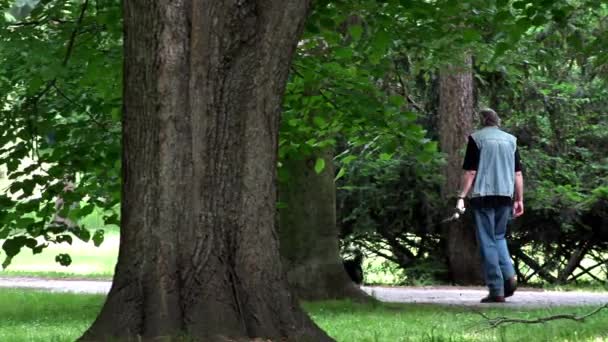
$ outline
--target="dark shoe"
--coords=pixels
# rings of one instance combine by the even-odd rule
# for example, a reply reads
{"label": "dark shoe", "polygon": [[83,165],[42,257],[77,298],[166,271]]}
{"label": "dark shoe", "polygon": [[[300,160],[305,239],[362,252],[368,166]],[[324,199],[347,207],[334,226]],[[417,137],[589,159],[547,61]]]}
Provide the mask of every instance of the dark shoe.
{"label": "dark shoe", "polygon": [[504,288],[505,298],[509,297],[513,295],[517,288],[517,280],[516,276],[514,276],[504,281]]}
{"label": "dark shoe", "polygon": [[503,296],[497,296],[489,295],[481,299],[481,303],[504,303],[505,301],[505,297]]}

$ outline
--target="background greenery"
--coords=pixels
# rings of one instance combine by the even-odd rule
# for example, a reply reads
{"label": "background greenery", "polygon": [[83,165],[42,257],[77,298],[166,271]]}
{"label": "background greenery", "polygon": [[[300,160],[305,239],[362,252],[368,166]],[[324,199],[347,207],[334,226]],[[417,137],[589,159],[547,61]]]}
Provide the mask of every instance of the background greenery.
{"label": "background greenery", "polygon": [[[606,253],[608,240],[608,128],[606,79],[608,74],[607,27],[608,6],[601,0],[527,1],[377,1],[373,0],[331,1],[316,1],[299,45],[286,92],[278,157],[306,156],[322,150],[332,150],[336,167],[337,212],[344,249],[360,248],[368,255],[368,271],[387,274],[367,281],[414,284],[448,281],[443,235],[439,225],[449,205],[440,200],[442,156],[438,151],[438,75],[441,65],[454,64],[463,52],[473,56],[476,107],[491,106],[502,115],[504,128],[518,136],[526,179],[526,215],[512,225],[512,249],[521,281],[548,283],[588,282],[607,283]],[[1,168],[0,229],[5,267],[24,247],[37,254],[47,249],[40,259],[15,257],[16,270],[27,271],[26,265],[46,259],[77,266],[63,272],[79,274],[77,263],[86,259],[76,249],[67,250],[59,246],[102,243],[106,227],[119,223],[122,35],[120,1],[114,0],[0,0],[0,64],[0,162]],[[55,222],[56,214],[79,224],[72,225]],[[279,166],[280,181],[289,182],[289,174]],[[103,267],[91,273],[108,276],[111,268]],[[105,233],[111,247],[115,246],[117,236]],[[320,159],[316,166],[319,172],[326,163]],[[56,209],[59,196],[65,204]],[[85,220],[93,214],[97,222]]]}

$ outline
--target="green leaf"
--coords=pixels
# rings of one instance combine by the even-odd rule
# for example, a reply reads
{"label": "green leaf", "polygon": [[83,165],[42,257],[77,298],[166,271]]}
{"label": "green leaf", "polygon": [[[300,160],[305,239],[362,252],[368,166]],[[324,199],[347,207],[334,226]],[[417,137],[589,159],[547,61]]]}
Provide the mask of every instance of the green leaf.
{"label": "green leaf", "polygon": [[436,141],[431,141],[427,143],[426,143],[424,147],[424,151],[427,152],[437,152],[438,148],[438,145]]}
{"label": "green leaf", "polygon": [[104,224],[109,225],[115,225],[120,226],[120,220],[118,214],[114,214],[110,215],[107,215],[103,217],[104,221]]}
{"label": "green leaf", "polygon": [[431,162],[433,159],[433,154],[427,153],[422,153],[424,154],[419,154],[417,157],[420,162],[425,164]]}
{"label": "green leaf", "polygon": [[341,162],[345,165],[347,165],[358,158],[356,157],[358,156],[350,155],[341,160]]}
{"label": "green leaf", "polygon": [[3,269],[6,269],[10,264],[12,260],[12,257],[6,256],[5,259],[2,264]]}
{"label": "green leaf", "polygon": [[60,265],[68,267],[72,262],[72,260],[69,254],[64,253],[60,253],[62,254],[58,254],[55,258],[55,261],[59,263]]}
{"label": "green leaf", "polygon": [[76,227],[72,232],[74,235],[82,241],[87,242],[91,239],[91,235],[89,231],[89,230],[84,227]]}
{"label": "green leaf", "polygon": [[94,212],[95,206],[95,205],[91,203],[89,203],[87,204],[81,208],[80,209],[80,213],[81,217],[85,217],[89,215]]}
{"label": "green leaf", "polygon": [[405,102],[403,96],[395,95],[390,95],[388,101],[389,99],[389,103],[390,103],[396,107],[400,107],[403,106],[404,102]]}
{"label": "green leaf", "polygon": [[290,178],[289,172],[283,167],[282,167],[277,170],[277,178],[280,183],[284,184],[288,183],[288,182]]}
{"label": "green leaf", "polygon": [[321,27],[326,29],[329,30],[333,30],[335,27],[335,21],[330,17],[324,17],[320,19],[320,23]]}
{"label": "green leaf", "polygon": [[33,249],[32,247],[32,254],[40,254],[47,246],[48,248],[48,244],[44,243],[34,247]]}
{"label": "green leaf", "polygon": [[510,48],[510,44],[508,44],[504,42],[501,42],[497,44],[494,52],[494,58],[501,56]]}
{"label": "green leaf", "polygon": [[[10,239],[8,239],[4,242],[2,248],[9,258],[10,257],[17,255],[24,244],[21,238],[25,238],[22,236],[18,236],[18,237]],[[5,267],[7,266],[2,265]]]}
{"label": "green leaf", "polygon": [[392,158],[392,154],[386,153],[381,153],[379,157],[381,159],[379,160],[385,161],[390,160]]}
{"label": "green leaf", "polygon": [[563,10],[558,8],[556,9],[552,9],[551,11],[554,21],[560,23],[564,22],[567,16],[567,13]]}
{"label": "green leaf", "polygon": [[343,167],[341,168],[340,169],[338,173],[334,179],[334,181],[336,181],[341,178],[345,175],[345,168]]}
{"label": "green leaf", "polygon": [[9,208],[11,208],[13,205],[14,204],[12,199],[8,196],[4,195],[0,195],[0,207]]}
{"label": "green leaf", "polygon": [[72,236],[65,234],[63,234],[56,237],[56,242],[59,243],[66,242],[71,245],[72,243]]}
{"label": "green leaf", "polygon": [[350,35],[353,39],[353,40],[358,41],[361,37],[363,30],[362,26],[360,25],[351,25],[353,26],[349,26],[348,30]]}
{"label": "green leaf", "polygon": [[36,247],[37,243],[36,239],[29,237],[21,235],[5,240],[3,244],[2,248],[7,255],[3,264],[3,267],[6,268],[10,263],[13,257],[18,254],[23,246],[26,246],[32,249]]}
{"label": "green leaf", "polygon": [[532,18],[532,24],[536,26],[541,26],[547,23],[548,22],[548,18],[544,15],[539,13]]}
{"label": "green leaf", "polygon": [[502,22],[510,20],[513,17],[510,11],[498,11],[494,17],[494,21],[498,22]]}
{"label": "green leaf", "polygon": [[112,120],[116,121],[116,122],[120,121],[122,115],[121,114],[121,109],[119,108],[113,108],[110,113]]}
{"label": "green leaf", "polygon": [[0,239],[5,239],[9,235],[11,230],[10,229],[9,227],[4,227],[6,228],[0,229]]}
{"label": "green leaf", "polygon": [[516,1],[511,5],[516,9],[524,9],[526,6],[526,2],[524,1]]}
{"label": "green leaf", "polygon": [[352,58],[353,54],[353,49],[352,49],[348,47],[340,47],[335,49],[334,53],[336,57],[344,59],[348,59]]}
{"label": "green leaf", "polygon": [[389,34],[383,30],[379,30],[374,37],[371,44],[371,51],[369,56],[370,60],[373,64],[377,64],[384,55],[390,45],[391,41]]}
{"label": "green leaf", "polygon": [[319,174],[324,170],[325,166],[325,160],[322,158],[318,158],[316,161],[314,168],[315,172],[318,174]]}
{"label": "green leaf", "polygon": [[93,242],[96,247],[98,247],[103,243],[104,239],[104,230],[103,230],[99,229],[101,230],[96,230],[92,238]]}
{"label": "green leaf", "polygon": [[482,37],[480,33],[476,30],[472,29],[465,29],[462,34],[464,42],[474,42],[481,41]]}
{"label": "green leaf", "polygon": [[6,22],[13,23],[11,22],[16,22],[17,20],[13,15],[8,12],[4,12],[4,17]]}
{"label": "green leaf", "polygon": [[324,128],[327,126],[327,122],[321,117],[317,115],[313,119],[313,123],[320,128]]}
{"label": "green leaf", "polygon": [[22,217],[18,219],[17,219],[15,224],[17,228],[25,229],[29,226],[36,222],[37,221],[33,218],[29,217]]}

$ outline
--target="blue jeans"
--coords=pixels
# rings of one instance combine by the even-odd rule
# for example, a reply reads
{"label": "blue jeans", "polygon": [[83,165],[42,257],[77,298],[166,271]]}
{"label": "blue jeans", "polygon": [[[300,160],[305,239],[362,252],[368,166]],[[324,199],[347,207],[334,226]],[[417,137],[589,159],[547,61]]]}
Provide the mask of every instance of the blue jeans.
{"label": "blue jeans", "polygon": [[505,237],[507,225],[512,216],[512,206],[506,206],[473,208],[473,212],[476,225],[476,234],[482,261],[485,282],[492,296],[504,296],[504,280],[511,278],[516,274],[512,264]]}

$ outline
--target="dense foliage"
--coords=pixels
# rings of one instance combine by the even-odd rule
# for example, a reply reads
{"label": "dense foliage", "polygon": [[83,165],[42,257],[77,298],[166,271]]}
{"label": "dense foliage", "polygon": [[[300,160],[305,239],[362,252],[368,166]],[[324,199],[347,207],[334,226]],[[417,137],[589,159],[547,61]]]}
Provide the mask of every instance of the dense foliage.
{"label": "dense foliage", "polygon": [[[122,32],[119,24],[121,19],[119,1],[17,1],[9,8],[9,1],[1,1],[0,8],[10,9],[0,18],[0,62],[2,66],[0,73],[0,121],[2,126],[0,158],[10,185],[0,196],[0,238],[8,238],[2,246],[6,256],[5,264],[26,245],[36,254],[49,243],[71,242],[72,236],[68,232],[87,242],[92,236],[86,227],[72,223],[96,210],[105,215],[106,223],[118,223],[117,206],[120,200],[120,162],[121,48]],[[93,239],[97,245],[103,240],[103,231],[93,233]],[[63,264],[70,264],[69,255],[58,255],[57,260]]]}

